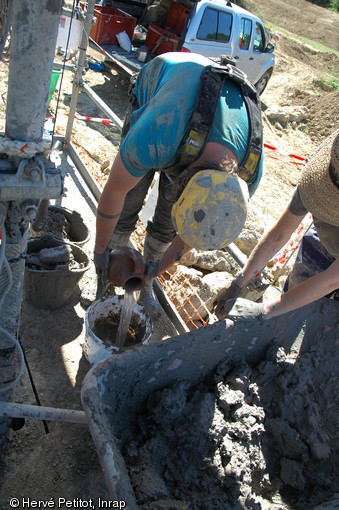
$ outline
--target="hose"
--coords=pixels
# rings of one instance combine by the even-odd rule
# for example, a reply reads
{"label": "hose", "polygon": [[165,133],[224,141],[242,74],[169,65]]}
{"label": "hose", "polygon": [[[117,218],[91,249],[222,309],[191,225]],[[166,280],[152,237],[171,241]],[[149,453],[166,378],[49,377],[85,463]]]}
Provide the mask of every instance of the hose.
{"label": "hose", "polygon": [[4,334],[16,347],[19,353],[20,357],[20,367],[17,375],[13,381],[9,384],[1,387],[0,389],[0,393],[4,393],[7,392],[16,386],[21,378],[23,372],[24,362],[24,357],[22,349],[17,339],[7,331],[1,326],[0,327],[0,333]]}
{"label": "hose", "polygon": [[[20,359],[20,365],[18,373],[14,380],[10,384],[0,387],[0,393],[4,393],[7,392],[17,385],[22,376],[24,364],[24,357],[23,352],[21,346],[16,338],[1,326],[0,327],[0,333],[6,336],[8,340],[14,344],[17,349],[19,353]],[[12,286],[13,282],[12,272],[9,265],[8,261],[5,257],[6,239],[6,234],[3,225],[1,227],[2,240],[1,238],[0,261],[0,273],[1,273],[4,263],[6,268],[8,276],[8,284],[1,298],[0,303],[0,312],[5,298]]]}

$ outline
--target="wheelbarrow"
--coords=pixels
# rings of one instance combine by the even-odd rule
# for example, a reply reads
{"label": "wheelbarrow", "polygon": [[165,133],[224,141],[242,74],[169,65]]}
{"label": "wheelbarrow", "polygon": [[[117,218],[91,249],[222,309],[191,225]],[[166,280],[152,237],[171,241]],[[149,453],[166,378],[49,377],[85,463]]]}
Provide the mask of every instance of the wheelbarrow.
{"label": "wheelbarrow", "polygon": [[112,500],[125,500],[128,509],[133,510],[139,509],[127,470],[121,447],[133,440],[133,427],[137,416],[143,409],[147,397],[155,391],[168,387],[179,381],[186,381],[193,385],[197,383],[212,372],[221,360],[243,360],[251,364],[255,364],[262,359],[272,343],[283,347],[287,353],[292,349],[301,355],[316,349],[320,342],[326,342],[326,359],[321,360],[334,375],[338,356],[339,322],[339,304],[326,298],[272,320],[252,320],[220,321],[195,331],[155,344],[139,347],[119,355],[112,356],[94,366],[87,374],[83,382],[82,391],[82,403]]}

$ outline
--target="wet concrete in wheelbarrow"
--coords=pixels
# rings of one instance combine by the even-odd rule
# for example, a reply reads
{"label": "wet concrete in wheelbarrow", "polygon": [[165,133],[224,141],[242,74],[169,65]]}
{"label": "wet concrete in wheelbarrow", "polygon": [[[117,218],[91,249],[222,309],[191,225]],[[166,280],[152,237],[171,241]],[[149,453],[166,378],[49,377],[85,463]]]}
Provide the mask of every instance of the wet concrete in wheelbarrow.
{"label": "wet concrete in wheelbarrow", "polygon": [[[335,370],[339,352],[330,361],[325,342],[316,346],[312,351],[294,359],[275,345],[270,348],[264,360],[254,367],[242,362],[222,361],[212,375],[194,387],[185,381],[151,394],[147,400],[144,412],[137,417],[134,442],[124,446],[123,453],[138,504],[141,510],[170,508],[176,510],[292,509],[297,510],[312,509],[328,500],[339,488],[338,419],[338,381]],[[320,508],[338,508],[330,504]]]}

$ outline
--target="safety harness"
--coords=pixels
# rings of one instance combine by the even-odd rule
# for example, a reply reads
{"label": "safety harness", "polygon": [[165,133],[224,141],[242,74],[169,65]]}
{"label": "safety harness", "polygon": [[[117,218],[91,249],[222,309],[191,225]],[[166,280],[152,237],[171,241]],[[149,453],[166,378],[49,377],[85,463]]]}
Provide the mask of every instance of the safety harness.
{"label": "safety harness", "polygon": [[[241,90],[245,103],[249,119],[249,141],[245,156],[238,166],[238,175],[249,184],[253,182],[262,152],[263,134],[261,116],[261,106],[258,92],[248,79],[246,74],[231,64],[221,66],[213,65],[205,67],[201,74],[196,101],[189,125],[177,151],[175,164],[162,170],[168,175],[177,177],[179,172],[198,159],[208,139],[212,126],[225,79],[231,80],[238,84]],[[135,81],[135,76],[129,91],[129,100],[132,110],[139,108],[134,89]],[[126,134],[129,128],[129,121],[126,117],[122,135]]]}
{"label": "safety harness", "polygon": [[186,167],[198,159],[204,147],[210,133],[225,79],[230,79],[238,84],[243,95],[249,118],[249,142],[245,156],[238,166],[238,175],[249,184],[254,180],[255,175],[261,156],[262,149],[263,135],[261,116],[261,106],[258,92],[250,82],[242,71],[229,64],[223,67],[214,65],[208,66],[202,71],[194,110],[188,127],[179,147],[177,154],[177,160],[175,166]]}

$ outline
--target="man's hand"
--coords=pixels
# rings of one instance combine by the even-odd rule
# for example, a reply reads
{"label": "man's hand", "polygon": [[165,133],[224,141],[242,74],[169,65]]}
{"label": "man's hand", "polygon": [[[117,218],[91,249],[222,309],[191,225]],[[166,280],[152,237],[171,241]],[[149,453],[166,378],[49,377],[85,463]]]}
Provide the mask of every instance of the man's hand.
{"label": "man's hand", "polygon": [[264,303],[258,303],[245,299],[239,298],[230,300],[226,303],[224,308],[225,312],[225,317],[232,319],[256,320],[260,319],[264,319],[263,313],[264,311]]}
{"label": "man's hand", "polygon": [[233,300],[234,300],[240,296],[243,289],[240,288],[237,284],[235,280],[233,280],[229,288],[219,297],[215,313],[218,319],[226,318],[227,314],[226,309],[225,307],[228,301]]}
{"label": "man's hand", "polygon": [[97,290],[96,297],[99,298],[103,295],[108,277],[108,273],[109,257],[110,253],[108,247],[107,247],[105,251],[101,254],[94,252],[94,264],[96,269],[97,277]]}

